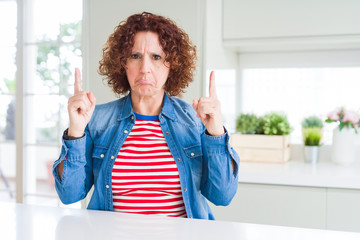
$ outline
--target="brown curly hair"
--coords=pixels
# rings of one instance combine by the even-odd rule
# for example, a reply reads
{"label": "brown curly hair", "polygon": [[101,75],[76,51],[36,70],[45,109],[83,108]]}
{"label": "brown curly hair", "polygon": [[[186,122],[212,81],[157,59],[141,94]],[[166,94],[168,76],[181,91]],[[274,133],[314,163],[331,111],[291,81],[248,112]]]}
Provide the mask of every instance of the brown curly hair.
{"label": "brown curly hair", "polygon": [[130,57],[136,33],[144,31],[149,31],[158,34],[160,44],[165,54],[165,61],[170,63],[170,68],[169,75],[164,87],[166,93],[172,96],[177,96],[181,94],[193,79],[193,75],[196,67],[196,47],[191,42],[188,35],[171,20],[165,17],[146,12],[142,12],[144,13],[131,15],[127,20],[122,22],[116,27],[114,32],[109,37],[103,50],[103,58],[99,61],[100,65],[98,70],[99,74],[103,75],[108,84],[116,94],[127,94],[130,90],[130,86],[126,75],[125,66],[128,59]]}

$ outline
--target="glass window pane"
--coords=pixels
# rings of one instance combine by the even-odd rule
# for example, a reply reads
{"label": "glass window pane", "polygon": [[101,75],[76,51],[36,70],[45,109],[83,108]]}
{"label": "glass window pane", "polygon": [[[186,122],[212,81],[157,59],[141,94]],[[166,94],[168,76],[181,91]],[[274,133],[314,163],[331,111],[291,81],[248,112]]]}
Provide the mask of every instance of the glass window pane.
{"label": "glass window pane", "polygon": [[33,96],[26,96],[26,143],[32,143],[30,144],[41,143],[45,143],[49,144],[53,143],[57,143],[60,136],[59,131],[58,124],[60,117],[60,97],[56,95],[37,95]]}
{"label": "glass window pane", "polygon": [[16,1],[0,1],[0,31],[2,33],[0,40],[0,64],[1,68],[0,75],[0,201],[15,201],[16,169],[16,155],[15,134],[15,98],[16,82],[15,84],[16,66],[15,60],[16,54],[16,40],[17,34],[16,30],[17,24],[17,8]]}
{"label": "glass window pane", "polygon": [[6,33],[7,34],[2,34],[0,40],[0,46],[15,46],[17,34],[16,35],[17,17],[17,7],[16,2],[15,0],[13,1],[0,1],[0,29],[2,33]]}
{"label": "glass window pane", "polygon": [[13,94],[15,93],[16,85],[15,77],[16,73],[16,66],[15,62],[16,52],[16,47],[0,46],[0,64],[1,68],[0,75],[0,94]]}
{"label": "glass window pane", "polygon": [[48,197],[50,202],[57,198],[57,195],[55,190],[53,177],[51,171],[53,162],[58,158],[60,148],[58,146],[54,147],[44,146],[27,146],[25,150],[26,154],[26,195],[31,195],[40,194],[44,197]]}
{"label": "glass window pane", "polygon": [[26,93],[49,94],[59,94],[59,88],[60,81],[59,70],[60,63],[59,54],[59,48],[50,44],[44,44],[40,45],[30,45],[26,46],[27,67],[26,70],[27,71],[26,78]]}
{"label": "glass window pane", "polygon": [[74,42],[81,42],[81,34],[82,36],[81,27],[82,21],[77,21],[75,20],[74,22],[70,22],[61,24],[60,27],[60,34],[59,36],[61,40],[61,42],[67,43]]}
{"label": "glass window pane", "polygon": [[[67,107],[68,107],[68,98],[65,96],[60,96],[60,111],[59,128],[60,132],[65,130],[69,125],[69,119]],[[58,141],[61,141],[61,139],[58,139]],[[60,138],[62,136],[61,134]]]}
{"label": "glass window pane", "polygon": [[16,108],[15,96],[9,95],[0,95],[0,141],[13,141],[15,138],[15,106]]}
{"label": "glass window pane", "polygon": [[0,201],[15,201],[15,195],[16,175],[16,145],[14,141],[6,142],[0,140]]}
{"label": "glass window pane", "polygon": [[32,20],[34,32],[33,35],[33,39],[29,39],[30,42],[46,40],[47,41],[52,40],[56,40],[60,33],[60,25],[68,23],[72,23],[81,21],[82,17],[82,1],[65,0],[59,1],[37,0],[33,0],[33,11],[31,15],[33,18]]}
{"label": "glass window pane", "polygon": [[73,91],[74,85],[74,69],[77,68],[82,68],[82,55],[81,46],[78,42],[74,44],[70,45],[64,45],[60,47],[60,53],[61,69],[60,67],[62,82],[62,87],[60,91],[61,94],[68,95],[73,95],[74,89]]}

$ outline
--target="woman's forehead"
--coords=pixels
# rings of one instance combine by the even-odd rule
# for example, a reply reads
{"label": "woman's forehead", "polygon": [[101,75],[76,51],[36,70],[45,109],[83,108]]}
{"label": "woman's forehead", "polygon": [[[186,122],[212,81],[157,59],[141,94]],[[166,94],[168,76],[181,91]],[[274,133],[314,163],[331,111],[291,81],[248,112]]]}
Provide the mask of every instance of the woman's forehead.
{"label": "woman's forehead", "polygon": [[149,32],[139,32],[135,34],[134,40],[134,44],[132,48],[134,50],[145,50],[143,49],[152,50],[163,51],[162,48],[162,46],[160,44],[159,37],[157,33],[151,32],[147,31]]}

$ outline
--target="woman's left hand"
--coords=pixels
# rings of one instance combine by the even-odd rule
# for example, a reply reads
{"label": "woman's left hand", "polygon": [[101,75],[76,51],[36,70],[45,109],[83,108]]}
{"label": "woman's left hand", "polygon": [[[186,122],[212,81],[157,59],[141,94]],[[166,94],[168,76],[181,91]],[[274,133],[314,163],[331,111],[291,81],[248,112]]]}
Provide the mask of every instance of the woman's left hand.
{"label": "woman's left hand", "polygon": [[217,97],[216,91],[215,80],[215,75],[213,70],[210,75],[209,88],[209,97],[202,97],[199,99],[193,99],[193,107],[197,113],[197,117],[199,117],[205,126],[209,134],[213,136],[220,136],[225,133],[222,121],[220,105],[220,102]]}

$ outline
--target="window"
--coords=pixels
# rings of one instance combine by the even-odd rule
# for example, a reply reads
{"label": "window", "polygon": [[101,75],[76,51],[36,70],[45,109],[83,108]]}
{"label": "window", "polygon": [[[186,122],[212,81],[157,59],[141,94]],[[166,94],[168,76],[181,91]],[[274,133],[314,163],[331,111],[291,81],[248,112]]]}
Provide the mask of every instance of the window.
{"label": "window", "polygon": [[15,58],[16,54],[16,45],[17,8],[16,1],[0,1],[0,31],[4,33],[0,39],[0,64],[1,68],[0,75],[0,200],[5,201],[15,201],[15,179],[16,175],[15,170],[16,157],[15,152],[15,96],[16,86],[15,82],[16,68]]}
{"label": "window", "polygon": [[24,149],[25,179],[26,184],[24,202],[29,203],[57,205],[58,201],[54,187],[51,172],[52,163],[56,160],[59,154],[62,132],[68,125],[67,108],[67,98],[72,94],[73,84],[73,72],[75,67],[81,67],[82,60],[81,39],[82,1],[74,1],[70,0],[64,1],[33,0],[28,2],[28,8],[24,15],[29,17],[26,22],[29,26],[23,26],[28,30],[24,50],[26,68],[24,95],[25,104],[24,121],[25,134],[24,139],[25,144]]}
{"label": "window", "polygon": [[[3,45],[4,38],[0,39],[1,50],[6,48],[5,55],[1,54],[0,61],[7,63],[5,70],[0,73],[0,130],[0,169],[4,169],[4,176],[10,180],[10,186],[14,186],[16,181],[16,188],[23,190],[15,192],[23,196],[16,201],[28,203],[47,205],[60,205],[54,186],[51,170],[52,163],[57,159],[60,150],[62,131],[68,126],[67,105],[68,96],[73,95],[74,67],[82,67],[81,35],[82,17],[82,0],[57,0],[53,1],[41,0],[30,0],[18,3],[18,9],[23,9],[22,22],[24,31],[21,35],[23,43],[23,59],[18,59],[15,66],[16,38],[16,17],[17,7],[15,1],[0,1],[0,30],[14,35],[5,34],[9,39]],[[22,134],[23,142],[13,138],[9,139],[11,135],[10,127],[16,123],[12,116],[15,103],[15,78],[16,66],[23,71],[23,79],[17,79],[19,85],[24,86],[22,92],[17,91],[18,102],[23,103],[23,130]],[[21,145],[23,149],[23,159],[16,163],[24,166],[24,173],[22,177],[15,178],[15,147]],[[6,164],[2,159],[2,148],[6,148]],[[12,167],[10,169],[6,168],[10,163]],[[1,181],[0,189],[4,186]],[[80,207],[80,203],[74,206]]]}
{"label": "window", "polygon": [[[243,112],[261,115],[265,114],[271,111],[280,111],[286,113],[290,123],[293,128],[292,137],[292,143],[301,144],[301,122],[303,118],[312,115],[316,115],[325,120],[328,112],[332,111],[337,107],[343,106],[350,110],[356,111],[360,110],[359,102],[354,99],[358,99],[358,89],[360,89],[360,67],[323,67],[319,68],[270,68],[248,69],[243,70],[241,99]],[[333,125],[325,124],[324,128],[325,132],[325,144],[331,144],[331,136]]]}

